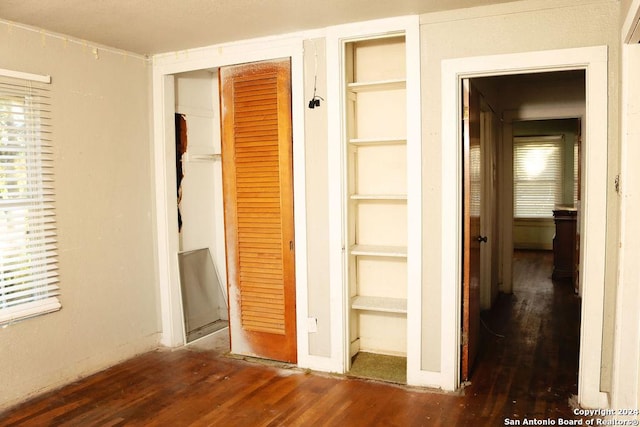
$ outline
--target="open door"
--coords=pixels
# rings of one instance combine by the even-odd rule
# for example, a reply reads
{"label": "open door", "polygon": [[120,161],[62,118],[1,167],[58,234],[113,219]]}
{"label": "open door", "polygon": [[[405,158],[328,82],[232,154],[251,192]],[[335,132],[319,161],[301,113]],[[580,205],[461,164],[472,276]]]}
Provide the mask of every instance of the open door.
{"label": "open door", "polygon": [[480,324],[480,244],[487,241],[486,236],[482,237],[480,228],[482,207],[481,193],[482,175],[480,125],[480,96],[471,83],[469,79],[464,79],[462,83],[463,105],[463,119],[462,124],[463,146],[463,255],[462,311],[461,364],[461,379],[464,381],[469,379],[478,348]]}
{"label": "open door", "polygon": [[223,193],[225,209],[231,349],[234,353],[294,363],[297,359],[296,339],[292,154],[291,96],[290,60],[286,59],[220,68],[222,120]]}

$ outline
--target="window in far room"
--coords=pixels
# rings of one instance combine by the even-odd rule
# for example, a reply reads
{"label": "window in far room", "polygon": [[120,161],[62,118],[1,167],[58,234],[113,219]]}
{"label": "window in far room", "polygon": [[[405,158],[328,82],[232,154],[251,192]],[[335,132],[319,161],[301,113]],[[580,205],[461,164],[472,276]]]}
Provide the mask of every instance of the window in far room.
{"label": "window in far room", "polygon": [[564,140],[563,135],[557,136],[523,137],[514,138],[514,218],[552,218],[552,212],[555,206],[561,204],[563,199],[563,152]]}

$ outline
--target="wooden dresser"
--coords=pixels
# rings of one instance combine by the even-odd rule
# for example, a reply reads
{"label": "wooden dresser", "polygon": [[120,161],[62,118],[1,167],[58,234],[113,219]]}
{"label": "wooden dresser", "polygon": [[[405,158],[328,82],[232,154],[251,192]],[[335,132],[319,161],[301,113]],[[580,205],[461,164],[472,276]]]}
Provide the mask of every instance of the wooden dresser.
{"label": "wooden dresser", "polygon": [[577,268],[576,245],[576,239],[577,231],[576,227],[577,221],[577,209],[564,208],[566,209],[557,209],[553,211],[555,226],[555,235],[553,240],[554,262],[554,268],[552,276],[553,279],[569,279],[575,284]]}

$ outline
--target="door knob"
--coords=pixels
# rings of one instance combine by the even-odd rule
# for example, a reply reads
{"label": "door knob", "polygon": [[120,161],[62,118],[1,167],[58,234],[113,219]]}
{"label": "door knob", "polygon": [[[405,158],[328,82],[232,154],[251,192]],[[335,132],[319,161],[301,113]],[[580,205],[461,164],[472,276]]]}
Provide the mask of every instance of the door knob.
{"label": "door knob", "polygon": [[476,238],[478,242],[482,243],[482,242],[486,243],[488,239],[487,240],[487,236],[477,236],[477,238]]}

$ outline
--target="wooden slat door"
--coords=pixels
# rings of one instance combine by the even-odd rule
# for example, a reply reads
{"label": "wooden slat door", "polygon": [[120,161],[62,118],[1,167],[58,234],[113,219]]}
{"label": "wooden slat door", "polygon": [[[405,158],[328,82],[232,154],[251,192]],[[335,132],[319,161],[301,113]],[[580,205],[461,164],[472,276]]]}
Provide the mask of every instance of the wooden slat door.
{"label": "wooden slat door", "polygon": [[247,355],[294,363],[297,362],[295,299],[292,139],[290,61],[286,59],[220,68],[222,122],[223,194],[224,202],[229,293],[229,315],[232,353]]}
{"label": "wooden slat door", "polygon": [[462,88],[463,96],[463,207],[463,245],[462,324],[461,379],[465,380],[469,379],[478,348],[480,328],[480,246],[482,237],[480,230],[482,206],[481,193],[482,174],[480,126],[480,96],[468,79],[464,79]]}

